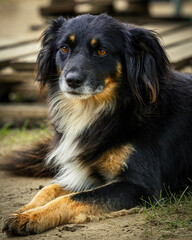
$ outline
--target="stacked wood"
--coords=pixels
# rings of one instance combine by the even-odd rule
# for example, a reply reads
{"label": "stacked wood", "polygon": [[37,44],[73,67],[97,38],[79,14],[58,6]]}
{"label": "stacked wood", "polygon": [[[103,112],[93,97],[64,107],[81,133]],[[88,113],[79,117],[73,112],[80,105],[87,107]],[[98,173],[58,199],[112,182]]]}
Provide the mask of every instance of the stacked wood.
{"label": "stacked wood", "polygon": [[7,123],[12,126],[21,126],[27,121],[29,121],[28,125],[33,126],[39,125],[39,126],[44,122],[47,117],[47,109],[45,105],[39,104],[29,104],[23,103],[21,104],[0,104],[0,114],[1,112],[0,125],[2,126]]}
{"label": "stacked wood", "polygon": [[74,12],[75,2],[74,0],[52,0],[50,5],[46,7],[42,7],[40,10],[42,15],[46,16],[49,15],[62,15],[64,13],[69,15],[73,14],[72,15],[76,12]]}
{"label": "stacked wood", "polygon": [[49,6],[41,8],[41,14],[45,16],[50,15],[54,16],[61,15],[74,15],[82,13],[87,13],[98,14],[102,12],[111,12],[112,8],[112,0],[91,0],[93,1],[87,0],[61,0],[52,0]]}
{"label": "stacked wood", "polygon": [[49,6],[41,8],[41,14],[44,15],[50,15],[54,16],[61,15],[74,15],[84,13],[98,14],[104,12],[110,13],[121,12],[121,13],[125,12],[131,14],[149,15],[148,14],[148,4],[149,0],[120,0],[128,3],[123,5],[127,6],[124,9],[118,10],[116,1],[112,0],[59,0],[52,0]]}
{"label": "stacked wood", "polygon": [[30,124],[35,125],[39,125],[41,121],[47,118],[46,108],[45,104],[45,98],[40,98],[38,87],[38,83],[35,83],[35,76],[34,72],[36,59],[40,48],[39,36],[41,35],[42,29],[40,31],[32,32],[27,35],[15,38],[5,39],[0,39],[0,108],[0,124],[1,126],[7,123],[15,126],[23,125],[26,119],[30,120]]}
{"label": "stacked wood", "polygon": [[21,101],[32,102],[36,101],[40,101],[39,95],[37,90],[38,88],[38,83],[35,84],[34,76],[33,72],[18,72],[11,69],[11,73],[6,71],[1,71],[0,76],[0,89],[1,87],[0,93],[0,97],[1,101],[9,101],[11,102],[20,100]]}
{"label": "stacked wood", "polygon": [[34,71],[35,67],[36,64],[35,64],[37,56],[37,54],[32,54],[28,55],[29,56],[19,58],[10,62],[10,66],[14,69],[18,71],[32,71],[30,72]]}
{"label": "stacked wood", "polygon": [[127,1],[128,5],[127,3],[127,8],[126,8],[121,12],[124,12],[130,15],[136,15],[145,16],[149,15],[148,6],[149,0],[129,0]]}

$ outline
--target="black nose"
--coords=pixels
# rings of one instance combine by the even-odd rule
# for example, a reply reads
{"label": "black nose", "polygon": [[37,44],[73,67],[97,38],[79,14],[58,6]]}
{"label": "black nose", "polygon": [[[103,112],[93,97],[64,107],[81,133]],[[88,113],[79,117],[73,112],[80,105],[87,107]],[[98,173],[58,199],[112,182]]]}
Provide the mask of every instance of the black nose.
{"label": "black nose", "polygon": [[81,86],[83,82],[82,78],[81,77],[78,73],[74,72],[70,72],[66,75],[66,79],[65,77],[68,86],[74,89],[75,89]]}

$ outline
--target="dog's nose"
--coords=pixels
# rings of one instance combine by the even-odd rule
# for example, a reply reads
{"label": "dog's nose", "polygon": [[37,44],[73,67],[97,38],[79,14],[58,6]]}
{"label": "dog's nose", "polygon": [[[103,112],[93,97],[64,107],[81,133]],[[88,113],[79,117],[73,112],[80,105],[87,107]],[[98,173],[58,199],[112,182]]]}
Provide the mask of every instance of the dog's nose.
{"label": "dog's nose", "polygon": [[69,72],[66,76],[66,81],[68,86],[74,89],[75,89],[81,86],[83,82],[83,81],[79,74],[75,72]]}

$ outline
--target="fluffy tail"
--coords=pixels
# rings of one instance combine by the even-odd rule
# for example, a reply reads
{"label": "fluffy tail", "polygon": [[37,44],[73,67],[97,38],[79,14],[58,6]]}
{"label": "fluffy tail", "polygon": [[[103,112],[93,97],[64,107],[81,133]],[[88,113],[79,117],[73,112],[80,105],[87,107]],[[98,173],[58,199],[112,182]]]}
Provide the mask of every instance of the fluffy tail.
{"label": "fluffy tail", "polygon": [[50,177],[54,175],[54,172],[51,166],[47,166],[45,165],[45,161],[46,157],[49,152],[49,147],[50,139],[47,139],[42,142],[37,143],[32,149],[25,150],[21,151],[14,151],[11,155],[5,156],[3,158],[3,162],[0,166],[0,170],[3,170],[11,173],[15,175],[25,176],[32,177]]}

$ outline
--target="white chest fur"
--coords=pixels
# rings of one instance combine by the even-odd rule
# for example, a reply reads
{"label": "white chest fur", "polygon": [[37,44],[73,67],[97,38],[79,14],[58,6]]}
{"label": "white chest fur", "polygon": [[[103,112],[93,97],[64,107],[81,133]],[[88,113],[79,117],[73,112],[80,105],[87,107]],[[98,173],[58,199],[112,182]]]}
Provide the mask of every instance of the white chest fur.
{"label": "white chest fur", "polygon": [[78,159],[79,154],[83,152],[83,148],[80,149],[78,136],[85,128],[89,128],[93,122],[97,120],[100,115],[106,110],[105,104],[96,105],[96,103],[85,100],[77,100],[67,99],[61,94],[57,94],[57,96],[53,97],[49,105],[51,117],[52,121],[56,127],[57,131],[63,135],[58,145],[48,157],[47,160],[48,165],[51,161],[54,166],[60,169],[58,173],[55,177],[54,181],[58,183],[62,186],[72,191],[80,191],[89,189],[97,184],[95,180],[90,176],[91,172],[88,166],[83,165]]}

